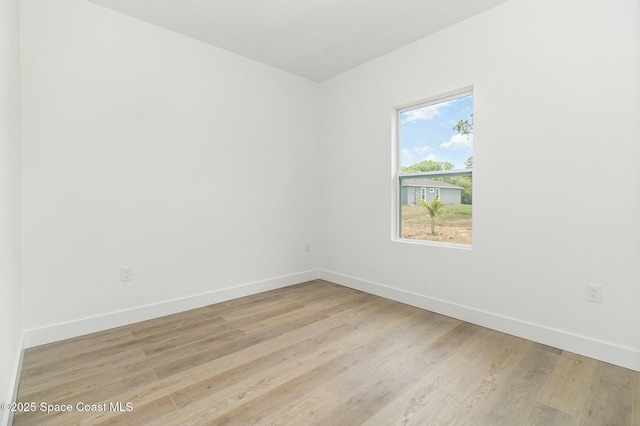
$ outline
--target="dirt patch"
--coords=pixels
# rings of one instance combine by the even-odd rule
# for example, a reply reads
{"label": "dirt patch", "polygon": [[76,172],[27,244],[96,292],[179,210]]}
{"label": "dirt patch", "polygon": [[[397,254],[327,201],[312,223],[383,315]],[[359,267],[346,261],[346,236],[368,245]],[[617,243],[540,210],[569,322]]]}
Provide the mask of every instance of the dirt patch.
{"label": "dirt patch", "polygon": [[417,224],[415,223],[408,226],[403,226],[402,238],[432,241],[471,245],[472,241],[472,231],[471,227],[457,227],[450,226],[444,227],[436,225],[436,235],[432,235],[430,225],[428,224]]}
{"label": "dirt patch", "polygon": [[402,211],[402,238],[450,243],[471,245],[472,241],[472,229],[471,206],[467,205],[449,205],[444,207],[444,214],[437,219],[434,236],[431,231],[431,223],[430,218],[425,208],[421,206],[403,206]]}

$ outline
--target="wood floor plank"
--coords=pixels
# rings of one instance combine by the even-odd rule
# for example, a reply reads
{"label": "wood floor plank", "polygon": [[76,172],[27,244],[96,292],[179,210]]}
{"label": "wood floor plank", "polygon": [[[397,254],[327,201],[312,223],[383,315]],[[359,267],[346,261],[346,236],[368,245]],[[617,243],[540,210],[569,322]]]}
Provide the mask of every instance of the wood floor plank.
{"label": "wood floor plank", "polygon": [[[266,424],[270,422],[269,416],[275,407],[290,407],[306,397],[310,393],[336,378],[340,378],[340,389],[350,389],[354,383],[364,380],[371,371],[375,371],[382,364],[400,354],[407,346],[400,344],[397,336],[401,336],[409,330],[419,327],[424,321],[422,317],[417,315],[396,325],[385,334],[340,356],[322,364],[303,374],[298,374],[295,378],[284,383],[253,399],[250,404],[243,404],[215,419],[218,424],[228,424],[235,422],[242,424]],[[351,424],[342,423],[340,419],[332,419],[337,424]],[[414,338],[419,338],[415,331]],[[336,392],[336,386],[331,388]]]}
{"label": "wood floor plank", "polygon": [[47,368],[46,365],[38,366],[23,372],[21,376],[19,392],[30,393],[35,389],[41,389],[44,387],[50,387],[51,383],[55,383],[59,380],[68,381],[73,380],[91,374],[91,372],[101,369],[107,369],[116,367],[138,361],[142,362],[147,359],[141,348],[132,348],[107,356],[88,359],[83,363],[75,363],[71,360],[66,359],[62,365],[58,363],[54,362],[55,367]]}
{"label": "wood floor plank", "polygon": [[554,408],[537,402],[524,424],[526,426],[573,426],[577,425],[577,418]]}
{"label": "wood floor plank", "polygon": [[[455,355],[459,362],[454,363],[454,368],[462,368],[468,374],[460,375],[454,374],[454,378],[449,381],[446,393],[448,397],[439,403],[442,409],[438,417],[438,421],[451,424],[468,423],[484,408],[492,404],[492,395],[500,390],[509,379],[513,371],[522,361],[532,347],[531,342],[500,333],[494,333],[474,346],[475,351],[470,353],[462,352]],[[499,349],[491,350],[492,345]],[[471,348],[470,344],[467,349]]]}
{"label": "wood floor plank", "polygon": [[[487,354],[484,350],[488,347],[498,347],[502,334],[489,331],[466,323],[462,323],[431,345],[431,362],[422,365],[423,371],[414,383],[404,389],[394,400],[365,422],[369,425],[388,424],[429,424],[443,419],[442,424],[446,424],[459,416],[462,404],[457,395],[463,388],[462,383],[467,384],[469,375],[482,374],[476,363],[479,358],[486,358]],[[530,342],[522,341],[526,348],[530,348]],[[457,374],[463,370],[466,374]],[[449,417],[446,422],[443,417]],[[472,389],[473,396],[476,391]]]}
{"label": "wood floor plank", "polygon": [[320,303],[314,303],[310,305],[306,305],[303,310],[296,310],[284,313],[276,317],[266,318],[249,323],[232,323],[244,332],[248,334],[254,334],[259,333],[267,329],[295,321],[299,318],[315,314],[321,314],[328,317],[347,309],[367,302],[373,300],[373,298],[353,293],[355,294],[350,294],[342,295],[338,298],[326,298]]}
{"label": "wood floor plank", "polygon": [[97,426],[116,425],[133,425],[156,424],[160,418],[168,414],[177,410],[175,405],[169,396],[165,396],[144,405],[123,413],[109,418],[99,423],[93,423]]}
{"label": "wood floor plank", "polygon": [[327,282],[316,280],[34,348],[26,350],[18,394],[19,401],[41,400],[50,403],[90,403],[114,409],[85,412],[76,410],[66,413],[19,413],[14,416],[14,425],[37,424],[57,425],[134,424],[182,425],[223,424],[429,424],[483,424],[535,425],[593,424],[640,425],[640,373],[618,367]]}
{"label": "wood floor plank", "polygon": [[[144,383],[150,383],[157,382],[157,378],[151,369],[147,369],[132,373],[109,370],[103,372],[99,371],[86,377],[82,377],[76,380],[65,383],[59,386],[51,386],[29,394],[23,394],[18,397],[19,401],[43,401],[48,402],[81,400],[89,395],[95,395],[95,389],[103,389],[115,382],[132,383],[132,380],[136,380],[136,386],[140,386]],[[118,394],[127,390],[125,385],[121,390],[114,392]],[[138,381],[134,378],[143,378],[143,380]]]}
{"label": "wood floor plank", "polygon": [[74,369],[79,365],[91,366],[96,362],[103,362],[109,359],[115,359],[121,354],[125,354],[127,359],[130,351],[140,352],[139,346],[137,341],[134,339],[92,351],[74,355],[72,354],[52,360],[45,365],[40,365],[25,369],[25,373],[29,376],[35,377],[39,377],[64,374],[67,370]]}
{"label": "wood floor plank", "polygon": [[[434,353],[429,347],[429,342],[434,342],[456,326],[450,323],[450,329],[426,316],[417,315],[415,319],[408,320],[376,341],[374,345],[363,347],[364,350],[372,355],[353,360],[348,371],[338,376],[325,377],[321,384],[312,387],[312,392],[300,392],[301,398],[288,398],[288,406],[270,415],[264,419],[266,423],[274,422],[288,411],[296,411],[316,392],[330,392],[342,398],[342,402],[323,413],[316,412],[315,418],[307,421],[316,420],[320,423],[333,422],[337,424],[361,424],[394,398],[400,392],[414,381],[422,372],[425,366],[433,360]],[[373,346],[382,349],[380,353],[370,352]],[[344,362],[347,357],[342,357],[334,362]],[[376,370],[379,374],[369,374]]]}
{"label": "wood floor plank", "polygon": [[[102,377],[102,386],[94,386],[80,393],[76,393],[60,396],[59,392],[50,391],[49,395],[42,395],[40,401],[45,401],[49,404],[56,405],[72,405],[77,414],[77,404],[81,402],[88,405],[101,403],[104,401],[114,402],[119,401],[119,395],[127,389],[151,383],[157,382],[157,378],[152,370],[148,370],[114,381],[108,377]],[[20,422],[40,424],[46,419],[47,422],[69,422],[75,413],[57,412],[46,414],[41,411],[35,411],[27,413],[18,413],[15,417],[15,422]]]}
{"label": "wood floor plank", "polygon": [[242,330],[239,330],[226,322],[212,327],[195,328],[170,338],[163,337],[163,339],[158,341],[154,340],[142,341],[139,342],[145,354],[150,356],[165,352],[173,351],[187,347],[192,349],[190,351],[198,350],[193,343],[198,342],[202,343],[200,347],[208,348],[211,342],[215,342],[219,344],[226,341],[231,341],[246,335]]}
{"label": "wood floor plank", "polygon": [[486,402],[477,415],[472,418],[473,422],[477,424],[521,424],[527,419],[528,415],[533,408],[559,358],[559,354],[532,347],[511,374],[508,380],[494,393],[487,398]]}
{"label": "wood floor plank", "polygon": [[[336,406],[343,402],[342,398],[337,396],[333,392],[324,390],[322,391],[317,391],[308,395],[296,405],[295,409],[288,410],[284,409],[279,410],[272,418],[270,424],[283,426],[294,425],[302,425],[321,424],[321,422],[313,420],[323,417],[326,412],[331,410]],[[338,424],[332,421],[327,424],[332,425]]]}
{"label": "wood floor plank", "polygon": [[27,387],[20,383],[18,394],[18,400],[33,400],[32,396],[37,394],[50,392],[51,389],[58,389],[58,391],[72,389],[77,389],[99,385],[101,378],[105,375],[116,378],[123,378],[147,369],[144,363],[147,358],[134,358],[121,365],[108,365],[103,368],[94,368],[69,374],[65,376],[58,376],[53,380],[42,380]]}
{"label": "wood floor plank", "polygon": [[541,403],[571,415],[576,418],[580,416],[589,386],[592,380],[597,361],[580,355],[568,352],[564,352],[560,357],[540,398]]}
{"label": "wood floor plank", "polygon": [[[168,392],[172,392],[199,382],[204,378],[238,366],[259,358],[264,355],[301,342],[317,337],[325,330],[350,324],[357,325],[368,338],[372,338],[375,333],[368,337],[367,331],[374,330],[375,322],[369,320],[368,314],[387,309],[394,306],[394,302],[379,298],[374,298],[370,302],[359,305],[355,305],[351,308],[325,320],[302,327],[286,335],[281,335],[254,346],[247,347],[236,353],[225,356],[195,367],[181,373],[161,379],[159,383],[139,388],[123,394],[122,398],[133,402],[136,406],[147,403]],[[320,348],[317,352],[310,356],[312,360],[321,360],[332,355],[336,351],[346,351],[350,344],[344,339],[339,339]],[[232,392],[232,401],[241,400],[255,391],[259,391],[259,386],[255,386],[251,383],[240,383]],[[271,377],[281,378],[286,374],[296,374],[296,366],[289,363],[280,365],[281,370],[276,374],[267,370],[264,374],[272,374],[259,385],[268,385],[273,381]],[[205,402],[205,409],[216,406],[215,398]],[[103,414],[97,414],[93,419],[104,418]],[[180,422],[185,421],[185,416],[179,416]],[[358,339],[362,340],[363,336],[355,335]],[[337,348],[332,351],[333,344]],[[259,380],[255,376],[252,380]]]}
{"label": "wood floor plank", "polygon": [[216,304],[207,306],[208,311],[218,316],[224,316],[229,313],[240,313],[253,314],[256,309],[267,306],[267,307],[276,306],[283,301],[290,301],[277,294],[264,294],[253,295]]}
{"label": "wood floor plank", "polygon": [[591,384],[589,388],[583,409],[579,419],[579,425],[630,425],[632,421],[633,402],[634,372],[624,368],[601,362],[596,366]]}
{"label": "wood floor plank", "polygon": [[[328,329],[351,324],[358,327],[361,332],[353,337],[359,345],[367,339],[374,338],[377,332],[392,325],[396,321],[401,321],[401,317],[380,324],[375,321],[370,321],[369,314],[384,311],[397,304],[391,301],[374,297],[371,301],[339,313],[325,320],[305,326],[285,335],[281,335],[256,345],[245,348],[240,351],[197,366],[179,374],[169,376],[156,383],[140,387],[124,392],[121,396],[122,400],[130,401],[136,406],[144,405],[167,394],[199,382],[205,378],[247,363],[262,356],[316,337]],[[317,362],[328,357],[333,356],[335,352],[346,351],[350,348],[349,339],[342,338],[320,348],[308,358]],[[300,360],[296,360],[298,364],[285,363],[280,366],[280,373],[274,373],[269,370],[263,374],[273,374],[273,377],[282,378],[285,374],[296,375],[299,371]],[[239,400],[254,392],[253,383],[248,383],[239,383],[232,392],[233,395],[240,395]],[[90,424],[109,417],[108,413],[94,413],[83,418]],[[126,371],[135,371],[149,364],[137,365],[137,361]],[[205,402],[205,409],[217,406],[213,399]],[[460,322],[446,317],[441,317],[442,321],[456,324]],[[178,419],[184,420],[185,414]],[[263,381],[269,382],[271,378]]]}
{"label": "wood floor plank", "polygon": [[[230,410],[243,404],[254,404],[254,400],[264,394],[330,362],[369,343],[381,334],[385,334],[397,326],[399,322],[406,321],[406,315],[399,315],[394,318],[384,319],[353,315],[352,319],[356,321],[350,325],[357,325],[358,333],[348,333],[342,338],[317,347],[314,351],[301,357],[297,357],[287,364],[278,365],[251,377],[243,382],[239,382],[221,392],[210,395],[187,408],[190,413],[187,417],[186,412],[166,419],[167,424],[200,424],[215,420],[220,423],[219,417],[225,414]],[[382,304],[376,303],[369,307],[378,309],[372,312],[380,312],[388,307],[387,303]],[[341,325],[336,324],[337,328],[349,325],[348,321]],[[274,404],[274,409],[279,407]]]}
{"label": "wood floor plank", "polygon": [[280,303],[272,305],[265,305],[253,308],[251,313],[247,313],[246,311],[232,311],[221,314],[222,317],[231,322],[238,327],[242,326],[244,324],[250,324],[254,322],[276,317],[286,313],[304,308],[306,306],[302,303],[281,301]]}
{"label": "wood floor plank", "polygon": [[293,322],[285,324],[261,334],[255,335],[246,335],[209,349],[205,351],[199,351],[191,355],[182,357],[173,361],[164,363],[154,368],[155,373],[161,378],[180,373],[193,367],[207,362],[239,351],[247,347],[256,345],[264,341],[304,325],[318,321],[327,317],[321,314],[315,314]]}
{"label": "wood floor plank", "polygon": [[273,293],[293,301],[297,301],[304,303],[333,295],[340,296],[352,293],[359,293],[359,291],[318,279],[274,290]]}
{"label": "wood floor plank", "polygon": [[178,408],[182,409],[204,398],[213,393],[218,392],[237,383],[257,377],[262,373],[291,362],[299,362],[308,358],[312,354],[317,357],[318,351],[328,348],[331,341],[335,341],[356,330],[355,326],[348,324],[344,324],[314,337],[301,342],[292,347],[287,347],[255,359],[250,362],[225,371],[207,378],[199,382],[181,389],[171,394]]}
{"label": "wood floor plank", "polygon": [[[151,334],[136,338],[127,341],[129,345],[139,345],[142,350],[147,351],[147,355],[162,351],[172,339],[186,340],[186,344],[193,343],[190,339],[198,342],[197,336],[213,337],[231,329],[229,323],[218,317],[206,321],[200,322],[186,328],[171,328],[165,331],[159,329],[157,334]],[[91,380],[92,373],[84,377],[80,374],[83,370],[76,368],[73,374],[68,374],[54,364],[64,362],[78,366],[82,365],[80,357],[75,357],[72,351],[68,351],[59,357],[55,358],[55,363],[50,363],[44,367],[50,374],[43,377],[35,375],[34,370],[23,367],[23,374],[27,374],[27,378],[21,382],[19,393],[20,397],[47,390],[51,381],[68,387],[81,385],[82,381]],[[145,363],[148,358],[140,357],[128,357],[125,364],[117,364],[111,365],[110,374],[119,377],[125,377],[148,367]],[[89,354],[90,359],[100,359],[100,352],[92,351],[81,351],[79,355]],[[115,341],[111,349],[104,347],[110,350],[124,347]],[[94,335],[88,335],[90,342],[94,341]],[[169,347],[172,351],[180,346],[176,345]],[[171,356],[167,356],[163,359],[168,362]],[[191,335],[200,331],[200,335]],[[94,348],[92,342],[89,347]],[[37,383],[31,381],[38,379]]]}
{"label": "wood floor plank", "polygon": [[24,354],[22,368],[28,369],[44,363],[49,363],[53,359],[59,359],[66,356],[70,353],[77,354],[93,351],[120,343],[128,341],[133,339],[133,335],[129,329],[121,327],[120,328],[103,331],[71,339],[64,340],[60,342],[55,342],[26,349]]}
{"label": "wood floor plank", "polygon": [[220,316],[213,316],[209,310],[204,308],[199,308],[197,314],[192,314],[188,315],[182,314],[174,314],[168,317],[163,317],[159,319],[146,321],[134,324],[131,327],[131,332],[135,338],[146,336],[154,335],[158,333],[169,333],[175,330],[181,330],[203,321],[210,320]]}
{"label": "wood floor plank", "polygon": [[635,384],[634,389],[633,412],[633,419],[632,424],[635,426],[640,426],[640,372],[636,372],[634,376]]}
{"label": "wood floor plank", "polygon": [[204,351],[208,351],[214,347],[219,347],[241,338],[246,335],[239,330],[232,329],[228,331],[210,336],[155,355],[146,355],[141,347],[128,348],[133,341],[100,350],[98,355],[91,353],[85,353],[75,358],[66,358],[61,361],[53,361],[50,366],[44,365],[25,371],[30,379],[38,381],[25,380],[24,392],[30,394],[33,390],[32,386],[61,377],[67,380],[81,377],[93,369],[101,367],[113,367],[134,362],[135,367],[131,372],[149,368],[160,368],[183,359],[198,358]]}

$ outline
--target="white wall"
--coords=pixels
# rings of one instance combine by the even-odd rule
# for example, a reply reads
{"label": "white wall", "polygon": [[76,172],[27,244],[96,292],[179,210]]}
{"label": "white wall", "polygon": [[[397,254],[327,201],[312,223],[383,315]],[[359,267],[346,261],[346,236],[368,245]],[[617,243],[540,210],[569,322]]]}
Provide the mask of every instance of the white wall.
{"label": "white wall", "polygon": [[[28,345],[137,319],[126,313],[137,308],[189,298],[189,304],[174,304],[166,309],[180,309],[217,300],[215,295],[226,288],[256,283],[249,291],[296,282],[318,264],[315,258],[319,215],[315,200],[319,189],[317,172],[319,85],[82,0],[23,0],[22,5],[23,120],[24,325],[28,332]],[[133,265],[133,282],[120,283],[120,266]],[[79,320],[106,317],[85,329]],[[147,310],[143,316],[167,313],[161,310]],[[311,243],[312,253],[304,253],[305,243]],[[222,298],[242,294],[224,291]],[[47,332],[47,328],[58,325],[63,329]]]}
{"label": "white wall", "polygon": [[[640,369],[640,339],[634,329],[640,321],[640,175],[637,171],[640,105],[638,33],[638,6],[634,0],[512,1],[318,85],[81,0],[22,0],[23,194],[22,198],[24,322],[30,345],[137,319],[131,312],[163,314],[148,306],[178,308],[239,294],[224,289],[241,285],[249,292],[301,280],[320,266],[326,278],[568,349]],[[392,107],[469,85],[475,88],[474,244],[472,251],[391,242],[393,201],[391,124]],[[605,285],[602,306],[584,301],[587,281]],[[120,265],[134,266],[134,282],[119,282]],[[310,255],[303,252],[307,241],[313,246]]]}
{"label": "white wall", "polygon": [[[20,246],[19,230],[20,180],[20,100],[19,51],[19,29],[18,0],[8,0],[0,2],[0,339],[0,402],[9,401],[12,396],[18,359],[21,347],[20,339],[21,331],[21,315],[19,258]],[[0,412],[0,424],[5,424],[8,413]]]}
{"label": "white wall", "polygon": [[[364,289],[388,295],[528,337],[640,369],[640,266],[640,175],[638,167],[640,156],[640,74],[638,44],[638,4],[636,0],[536,1],[514,0],[332,79],[323,85],[323,121],[322,162],[326,277]],[[392,177],[391,116],[394,107],[469,85],[475,89],[474,238],[472,251],[392,242]],[[604,284],[604,304],[585,302],[585,285],[590,282]]]}

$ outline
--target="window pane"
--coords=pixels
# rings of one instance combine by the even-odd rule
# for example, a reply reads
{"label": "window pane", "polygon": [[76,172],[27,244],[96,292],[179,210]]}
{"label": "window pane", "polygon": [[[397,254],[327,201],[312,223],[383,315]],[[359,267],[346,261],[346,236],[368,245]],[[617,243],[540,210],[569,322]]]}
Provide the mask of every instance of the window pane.
{"label": "window pane", "polygon": [[[400,178],[401,221],[400,236],[402,238],[471,245],[472,241],[472,176],[457,176],[453,177],[428,175],[416,177],[409,176]],[[433,212],[435,220],[431,220]]]}
{"label": "window pane", "polygon": [[400,215],[399,234],[400,238],[434,241],[470,245],[472,241],[472,220],[473,124],[473,95],[468,92],[457,97],[451,97],[438,101],[400,110],[398,115],[399,167],[398,174]]}

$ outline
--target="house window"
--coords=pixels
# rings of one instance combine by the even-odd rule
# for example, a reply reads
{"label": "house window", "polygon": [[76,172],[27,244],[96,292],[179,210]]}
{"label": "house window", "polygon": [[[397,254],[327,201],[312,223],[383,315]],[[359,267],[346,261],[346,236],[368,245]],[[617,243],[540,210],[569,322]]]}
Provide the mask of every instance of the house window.
{"label": "house window", "polygon": [[396,237],[401,240],[432,242],[445,245],[452,244],[472,245],[473,149],[473,90],[468,88],[453,93],[433,98],[427,101],[397,109],[396,125],[397,161],[396,179],[397,187],[397,222],[394,226],[397,230]]}

